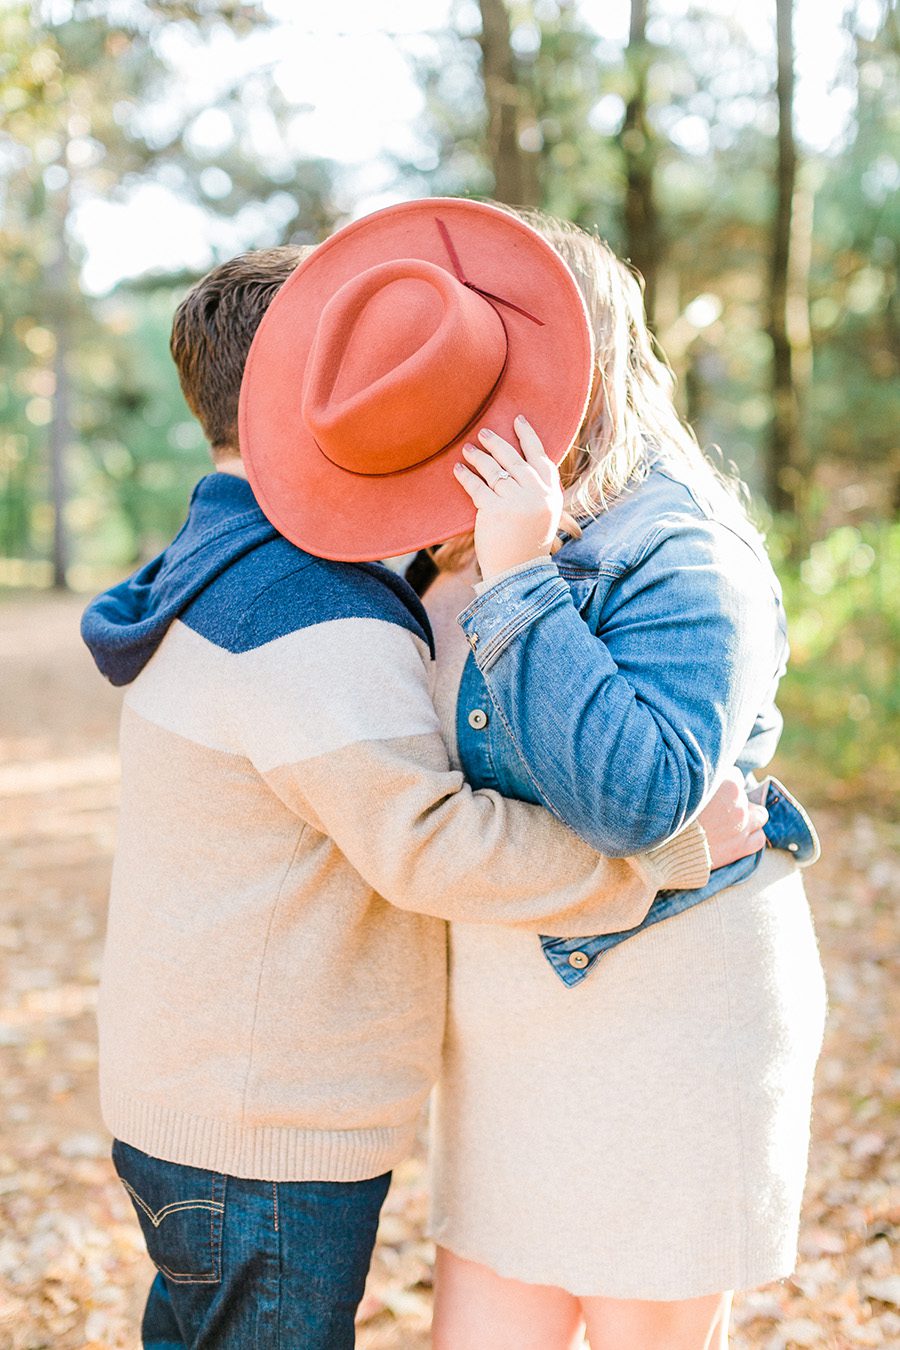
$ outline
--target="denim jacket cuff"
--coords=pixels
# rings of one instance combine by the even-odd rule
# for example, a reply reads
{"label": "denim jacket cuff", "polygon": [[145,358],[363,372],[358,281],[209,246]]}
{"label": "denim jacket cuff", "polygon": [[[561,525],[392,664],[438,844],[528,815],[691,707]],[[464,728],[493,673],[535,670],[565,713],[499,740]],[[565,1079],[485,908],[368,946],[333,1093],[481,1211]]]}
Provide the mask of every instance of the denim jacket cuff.
{"label": "denim jacket cuff", "polygon": [[571,600],[571,592],[558,573],[554,563],[548,558],[497,580],[462,611],[457,620],[467,638],[480,670],[487,671],[516,636],[547,610]]}
{"label": "denim jacket cuff", "polygon": [[476,596],[480,596],[486,593],[493,586],[512,577],[530,570],[538,565],[551,561],[549,554],[545,552],[534,556],[528,560],[504,570],[488,580],[484,580],[474,583],[473,588]]}
{"label": "denim jacket cuff", "polygon": [[711,857],[705,831],[698,821],[694,821],[673,838],[638,857],[638,861],[651,872],[657,883],[656,890],[696,890],[706,885],[709,880],[711,871]]}

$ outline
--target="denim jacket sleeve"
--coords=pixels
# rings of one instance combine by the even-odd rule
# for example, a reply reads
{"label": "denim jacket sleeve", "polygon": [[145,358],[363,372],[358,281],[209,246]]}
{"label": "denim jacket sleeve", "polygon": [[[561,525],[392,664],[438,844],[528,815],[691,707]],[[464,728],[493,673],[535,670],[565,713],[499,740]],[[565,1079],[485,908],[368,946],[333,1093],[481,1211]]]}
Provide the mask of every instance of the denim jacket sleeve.
{"label": "denim jacket sleeve", "polygon": [[610,586],[592,628],[576,609],[570,589],[551,561],[497,581],[459,616],[492,701],[520,755],[539,798],[585,840],[609,856],[625,857],[653,847],[682,829],[709,796],[719,771],[737,761],[781,664],[786,646],[783,612],[764,563],[746,541],[718,522],[702,518],[657,525]]}

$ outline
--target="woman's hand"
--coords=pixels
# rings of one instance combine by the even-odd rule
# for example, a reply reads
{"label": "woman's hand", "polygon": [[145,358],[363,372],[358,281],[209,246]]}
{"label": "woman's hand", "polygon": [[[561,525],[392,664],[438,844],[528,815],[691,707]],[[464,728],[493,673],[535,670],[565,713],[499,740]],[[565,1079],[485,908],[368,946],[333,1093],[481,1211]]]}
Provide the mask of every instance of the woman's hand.
{"label": "woman's hand", "polygon": [[549,558],[563,509],[563,496],[558,469],[546,454],[538,435],[522,415],[513,423],[522,453],[486,427],[477,433],[483,449],[467,443],[462,449],[468,465],[457,464],[454,471],[459,482],[476,506],[475,547],[484,580],[489,580],[508,569],[544,554]]}
{"label": "woman's hand", "polygon": [[736,767],[729,770],[713,797],[700,814],[699,821],[705,831],[710,852],[712,870],[719,868],[763,849],[767,843],[762,829],[768,819],[766,808],[748,801],[743,774]]}

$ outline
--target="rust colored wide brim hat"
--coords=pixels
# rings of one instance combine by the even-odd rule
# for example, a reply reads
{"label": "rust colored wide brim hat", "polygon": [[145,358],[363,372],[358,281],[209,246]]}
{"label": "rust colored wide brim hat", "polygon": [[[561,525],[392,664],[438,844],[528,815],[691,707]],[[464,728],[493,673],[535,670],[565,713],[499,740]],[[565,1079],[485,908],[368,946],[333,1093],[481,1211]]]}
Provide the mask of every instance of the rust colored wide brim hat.
{"label": "rust colored wide brim hat", "polygon": [[521,412],[529,419],[555,462],[561,461],[579,431],[591,388],[593,341],[581,294],[569,269],[552,247],[532,228],[497,207],[462,199],[434,198],[395,205],[350,224],[318,247],[287,280],[264,315],[249,353],[241,390],[239,420],[240,448],[249,479],[262,511],[285,537],[312,554],[333,560],[364,561],[409,553],[472,529],[475,507],[453,474],[462,446],[485,424],[516,445],[512,419]]}

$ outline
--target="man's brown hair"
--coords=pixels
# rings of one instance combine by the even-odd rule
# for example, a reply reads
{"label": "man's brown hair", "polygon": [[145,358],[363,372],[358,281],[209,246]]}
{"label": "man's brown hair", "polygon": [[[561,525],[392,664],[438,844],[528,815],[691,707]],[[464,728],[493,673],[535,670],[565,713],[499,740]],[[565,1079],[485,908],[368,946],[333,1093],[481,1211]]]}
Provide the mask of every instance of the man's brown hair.
{"label": "man's brown hair", "polygon": [[202,426],[215,458],[240,451],[237,424],[239,393],[245,365],[254,334],[274,296],[300,262],[313,250],[309,247],[285,246],[245,253],[213,269],[197,283],[179,305],[174,316],[170,345],[186,402]]}

